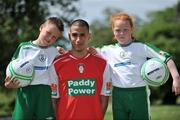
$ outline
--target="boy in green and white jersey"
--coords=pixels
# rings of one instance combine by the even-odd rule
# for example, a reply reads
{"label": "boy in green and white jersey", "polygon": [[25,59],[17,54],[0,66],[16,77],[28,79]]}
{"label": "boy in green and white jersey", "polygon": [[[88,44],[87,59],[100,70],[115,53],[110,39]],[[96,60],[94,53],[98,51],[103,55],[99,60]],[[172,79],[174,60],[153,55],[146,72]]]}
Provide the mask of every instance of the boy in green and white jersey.
{"label": "boy in green and white jersey", "polygon": [[5,86],[8,88],[17,88],[18,87],[16,101],[14,111],[12,117],[13,120],[17,120],[38,119],[55,119],[55,116],[52,103],[51,94],[51,90],[50,83],[52,83],[51,74],[51,69],[50,69],[53,61],[59,54],[58,50],[53,46],[52,46],[61,35],[62,37],[62,33],[64,29],[64,28],[63,24],[61,20],[55,17],[49,17],[40,27],[40,33],[37,39],[33,41],[25,42],[21,43],[18,47],[12,59],[20,58],[21,59],[28,59],[32,61],[34,66],[35,72],[34,77],[30,85],[23,87],[18,88],[19,83],[18,82],[15,78],[10,78],[7,76],[5,80]]}

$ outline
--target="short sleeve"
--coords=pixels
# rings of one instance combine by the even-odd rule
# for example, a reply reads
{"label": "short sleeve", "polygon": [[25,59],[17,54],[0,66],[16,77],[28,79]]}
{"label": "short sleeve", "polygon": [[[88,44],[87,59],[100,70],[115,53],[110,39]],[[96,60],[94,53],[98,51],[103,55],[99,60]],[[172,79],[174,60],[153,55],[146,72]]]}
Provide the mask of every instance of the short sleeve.
{"label": "short sleeve", "polygon": [[52,98],[59,98],[59,94],[58,83],[58,79],[55,69],[53,65],[51,65],[50,68],[49,72],[50,72],[49,76],[50,74],[50,80],[51,92],[52,90],[51,94]]}
{"label": "short sleeve", "polygon": [[103,87],[102,85],[101,95],[108,96],[110,96],[112,93],[112,86],[111,75],[112,71],[109,64],[107,62],[103,75]]}

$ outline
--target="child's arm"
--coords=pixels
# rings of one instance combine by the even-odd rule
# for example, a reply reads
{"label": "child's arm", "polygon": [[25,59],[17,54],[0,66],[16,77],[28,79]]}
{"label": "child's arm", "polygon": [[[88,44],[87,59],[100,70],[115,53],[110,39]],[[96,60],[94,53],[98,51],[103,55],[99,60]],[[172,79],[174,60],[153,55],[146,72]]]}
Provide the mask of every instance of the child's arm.
{"label": "child's arm", "polygon": [[63,47],[59,46],[55,47],[57,48],[59,53],[61,54],[65,54],[67,52]]}
{"label": "child's arm", "polygon": [[180,77],[175,64],[173,60],[171,58],[167,63],[167,65],[171,74],[172,78],[173,78],[173,82],[172,91],[175,92],[175,96],[176,95],[180,94]]}
{"label": "child's arm", "polygon": [[6,88],[18,88],[19,87],[19,83],[21,83],[14,78],[11,78],[7,76],[5,79],[5,84],[4,84]]}

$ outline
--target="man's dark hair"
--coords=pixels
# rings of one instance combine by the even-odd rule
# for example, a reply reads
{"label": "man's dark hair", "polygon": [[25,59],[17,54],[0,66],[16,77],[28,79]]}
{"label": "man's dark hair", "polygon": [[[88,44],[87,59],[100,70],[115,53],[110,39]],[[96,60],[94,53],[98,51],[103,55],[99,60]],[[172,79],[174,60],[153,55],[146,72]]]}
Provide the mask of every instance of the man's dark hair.
{"label": "man's dark hair", "polygon": [[84,21],[86,20],[81,19],[78,19],[74,20],[72,23],[71,21],[70,27],[74,25],[77,25],[82,27],[86,27],[89,32],[89,26],[88,22]]}

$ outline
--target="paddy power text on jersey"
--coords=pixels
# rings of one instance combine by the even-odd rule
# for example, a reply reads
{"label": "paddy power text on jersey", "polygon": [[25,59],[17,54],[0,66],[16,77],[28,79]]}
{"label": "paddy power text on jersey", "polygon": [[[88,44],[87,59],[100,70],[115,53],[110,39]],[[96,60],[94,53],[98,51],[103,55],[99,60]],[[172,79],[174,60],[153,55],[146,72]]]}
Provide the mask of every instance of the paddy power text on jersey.
{"label": "paddy power text on jersey", "polygon": [[83,79],[73,80],[69,80],[65,83],[67,83],[68,91],[68,95],[70,96],[85,95],[91,95],[95,94],[96,90],[95,91],[96,86],[95,88],[96,84],[96,80],[93,78],[87,78]]}

